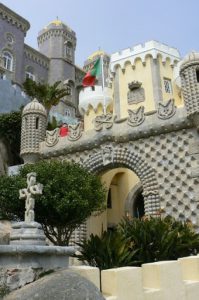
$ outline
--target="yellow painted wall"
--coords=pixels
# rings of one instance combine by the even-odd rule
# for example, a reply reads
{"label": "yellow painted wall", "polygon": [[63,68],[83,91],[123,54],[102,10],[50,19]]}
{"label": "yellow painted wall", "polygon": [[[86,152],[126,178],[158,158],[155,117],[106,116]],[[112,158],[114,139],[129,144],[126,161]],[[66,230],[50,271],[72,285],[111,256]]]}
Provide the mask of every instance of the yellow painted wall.
{"label": "yellow painted wall", "polygon": [[136,174],[132,171],[128,169],[124,168],[119,168],[108,171],[102,175],[101,179],[107,188],[107,197],[108,195],[108,191],[110,187],[112,191],[112,209],[108,209],[100,215],[96,216],[92,216],[88,219],[87,223],[88,237],[91,233],[100,235],[102,231],[107,229],[107,225],[112,225],[115,224],[116,226],[125,215],[125,202],[128,195],[131,190],[139,181],[139,179]]}
{"label": "yellow painted wall", "polygon": [[[151,65],[151,60],[152,58],[148,56],[147,58],[146,56],[146,62],[147,63],[143,64],[140,58],[135,61],[135,66],[133,67],[130,62],[126,62],[125,64],[125,68],[124,72],[119,66],[119,78],[120,86],[121,114],[121,118],[129,116],[128,115],[128,109],[130,109],[134,110],[141,106],[142,104],[145,108],[145,112],[150,111],[155,109],[155,106],[153,98],[153,88],[152,84]],[[145,101],[141,102],[137,104],[130,104],[129,106],[127,99],[127,94],[129,90],[128,85],[128,84],[133,81],[138,81],[142,83],[142,87],[144,88],[145,92]]]}
{"label": "yellow painted wall", "polygon": [[[180,92],[179,89],[174,82],[173,73],[173,67],[169,64],[171,63],[169,58],[167,58],[165,63],[162,63],[162,59],[160,55],[158,58],[160,67],[160,73],[161,81],[163,96],[163,101],[167,101],[172,98],[175,100],[175,105],[178,107],[183,105],[183,100],[180,96]],[[164,82],[164,78],[169,79],[171,80],[172,88],[172,93],[166,93],[165,91]]]}
{"label": "yellow painted wall", "polygon": [[[134,67],[128,60],[125,64],[123,69],[118,64],[117,69],[118,74],[119,72],[119,84],[120,100],[120,104],[121,118],[128,117],[128,109],[135,110],[142,105],[145,107],[145,112],[151,111],[155,109],[154,95],[152,77],[151,65],[152,57],[148,55],[145,59],[145,63],[143,64],[140,58],[135,60]],[[179,89],[176,85],[174,81],[174,75],[173,68],[170,64],[170,60],[168,57],[165,63],[162,63],[162,58],[159,54],[158,58],[160,69],[160,73],[161,81],[163,96],[163,101],[167,101],[172,98],[174,98],[176,106],[183,106],[183,98],[179,96],[181,94]],[[137,81],[141,82],[145,92],[145,101],[134,104],[128,104],[127,96],[129,89],[128,84],[133,81]],[[103,113],[103,109],[102,105],[99,105],[96,111],[96,113],[91,105],[87,115],[85,113],[84,122],[85,131],[90,130],[94,128],[93,121],[96,116]],[[164,78],[171,79],[172,87],[172,93],[166,93],[164,86]],[[114,92],[114,78],[113,81],[112,87],[113,99],[113,107],[110,107],[107,111],[113,111],[113,115],[115,115]]]}
{"label": "yellow painted wall", "polygon": [[92,130],[94,127],[94,123],[93,125],[94,120],[97,115],[101,115],[103,112],[103,106],[100,104],[99,104],[95,112],[94,108],[90,105],[89,109],[87,113],[85,113],[84,118],[84,129],[85,131]]}
{"label": "yellow painted wall", "polygon": [[[87,113],[85,113],[84,118],[84,130],[86,131],[94,129],[94,119],[95,119],[97,115],[99,115],[103,114],[103,108],[102,104],[99,104],[95,112],[94,108],[90,105],[89,109]],[[106,112],[108,113],[112,113],[113,111],[113,105],[112,103],[106,108]]]}

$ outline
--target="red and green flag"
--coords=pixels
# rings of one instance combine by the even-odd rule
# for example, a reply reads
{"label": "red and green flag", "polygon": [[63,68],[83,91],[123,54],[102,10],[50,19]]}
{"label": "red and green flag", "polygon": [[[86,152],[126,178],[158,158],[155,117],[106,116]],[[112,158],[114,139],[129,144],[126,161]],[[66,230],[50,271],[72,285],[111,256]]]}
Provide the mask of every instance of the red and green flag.
{"label": "red and green flag", "polygon": [[90,86],[94,86],[95,84],[96,79],[101,73],[101,60],[102,59],[98,58],[91,70],[88,71],[83,79],[82,83],[84,87]]}

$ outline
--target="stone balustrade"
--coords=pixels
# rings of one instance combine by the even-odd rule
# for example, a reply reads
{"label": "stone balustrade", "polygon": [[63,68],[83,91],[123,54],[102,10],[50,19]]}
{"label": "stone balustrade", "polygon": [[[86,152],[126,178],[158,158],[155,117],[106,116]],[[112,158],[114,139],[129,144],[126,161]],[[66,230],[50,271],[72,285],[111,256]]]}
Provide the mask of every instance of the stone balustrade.
{"label": "stone balustrade", "polygon": [[[182,300],[199,300],[199,256],[191,256],[189,257],[181,258],[176,261],[165,261],[153,263],[143,264],[142,267],[128,267],[116,268],[102,271],[101,276],[101,288],[106,300]],[[71,269],[90,280],[100,289],[99,269],[88,266],[73,266]]]}

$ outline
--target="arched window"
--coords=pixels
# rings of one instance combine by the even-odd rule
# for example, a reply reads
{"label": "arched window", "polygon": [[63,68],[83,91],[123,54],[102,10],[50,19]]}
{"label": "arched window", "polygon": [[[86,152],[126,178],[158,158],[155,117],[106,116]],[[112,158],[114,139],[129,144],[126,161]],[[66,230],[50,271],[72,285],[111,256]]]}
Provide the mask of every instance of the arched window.
{"label": "arched window", "polygon": [[13,56],[7,51],[6,50],[3,54],[3,60],[4,68],[10,71],[14,70],[13,69]]}
{"label": "arched window", "polygon": [[25,71],[26,80],[27,78],[32,80],[35,81],[35,77],[33,68],[29,66],[29,67],[26,68],[26,73]]}
{"label": "arched window", "polygon": [[198,83],[199,81],[199,69],[196,69],[196,77]]}
{"label": "arched window", "polygon": [[71,116],[71,112],[70,109],[67,108],[65,111],[65,115],[69,117]]}
{"label": "arched window", "polygon": [[72,50],[73,52],[72,43],[68,41],[66,42],[65,43],[65,55],[66,57],[70,57],[71,59],[72,55]]}
{"label": "arched window", "polygon": [[37,126],[35,126],[37,130],[39,127],[39,117],[36,117],[36,124],[35,125]]}

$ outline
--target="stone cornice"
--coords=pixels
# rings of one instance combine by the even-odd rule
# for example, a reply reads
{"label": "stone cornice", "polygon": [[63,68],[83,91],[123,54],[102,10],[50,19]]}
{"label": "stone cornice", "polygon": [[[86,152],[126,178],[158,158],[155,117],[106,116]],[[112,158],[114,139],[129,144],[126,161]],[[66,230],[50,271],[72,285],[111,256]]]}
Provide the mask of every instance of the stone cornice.
{"label": "stone cornice", "polygon": [[52,147],[47,147],[44,142],[40,143],[40,156],[43,158],[57,157],[60,156],[81,151],[88,150],[98,147],[104,143],[108,142],[117,143],[123,143],[149,137],[150,136],[155,136],[181,130],[188,128],[192,128],[193,126],[192,122],[187,119],[187,113],[185,108],[178,108],[176,114],[171,119],[163,120],[156,118],[154,114],[148,115],[145,121],[140,126],[134,127],[128,126],[128,124],[124,121],[120,123],[114,123],[111,129],[105,129],[98,132],[91,130],[83,133],[81,138],[76,141],[71,141],[66,138],[60,138],[58,143]]}
{"label": "stone cornice", "polygon": [[45,29],[39,32],[39,35],[37,39],[39,44],[53,36],[63,36],[69,41],[73,44],[73,47],[76,47],[76,37],[75,33],[68,32],[67,29],[63,28],[48,28],[50,29]]}
{"label": "stone cornice", "polygon": [[5,6],[1,3],[0,4],[0,17],[13,25],[14,25],[18,28],[24,32],[25,35],[27,31],[28,31],[30,27],[30,23],[25,19],[21,17],[21,16],[17,14],[13,11],[9,9],[9,8]]}
{"label": "stone cornice", "polygon": [[50,60],[49,58],[35,49],[31,47],[30,46],[25,44],[24,47],[24,52],[26,56],[27,57],[33,61],[44,67],[48,69]]}

